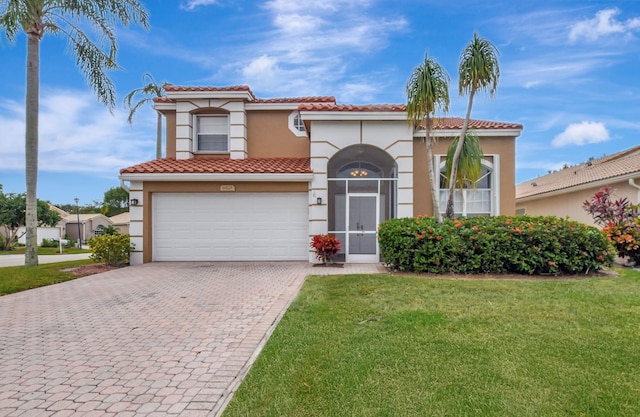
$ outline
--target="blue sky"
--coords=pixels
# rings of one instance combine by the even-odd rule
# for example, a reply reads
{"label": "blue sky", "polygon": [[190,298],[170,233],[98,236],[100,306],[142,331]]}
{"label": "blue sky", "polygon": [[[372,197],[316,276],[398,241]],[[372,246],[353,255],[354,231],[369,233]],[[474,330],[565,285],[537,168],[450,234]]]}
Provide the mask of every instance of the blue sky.
{"label": "blue sky", "polygon": [[[467,98],[457,96],[457,71],[459,55],[475,32],[494,43],[500,52],[501,79],[494,100],[482,94],[475,101],[471,118],[522,123],[525,129],[517,141],[517,182],[525,181],[558,168],[615,152],[640,144],[640,1],[477,1],[289,0],[253,1],[228,0],[145,0],[151,16],[149,32],[138,27],[118,28],[120,71],[111,72],[120,99],[142,84],[142,74],[150,71],[158,82],[166,81],[176,85],[249,85],[259,98],[333,94],[341,104],[405,103],[404,87],[412,69],[421,62],[427,50],[451,75],[451,116],[464,116]],[[103,198],[104,191],[119,184],[117,177],[121,168],[155,158],[155,114],[149,107],[139,113],[131,126],[126,123],[126,110],[120,105],[112,115],[94,97],[61,38],[47,34],[41,44],[41,93],[39,198],[56,203],[71,203],[77,196],[83,205]],[[0,180],[5,192],[24,192],[24,112],[26,40],[23,34],[11,44],[1,32],[0,43]]]}

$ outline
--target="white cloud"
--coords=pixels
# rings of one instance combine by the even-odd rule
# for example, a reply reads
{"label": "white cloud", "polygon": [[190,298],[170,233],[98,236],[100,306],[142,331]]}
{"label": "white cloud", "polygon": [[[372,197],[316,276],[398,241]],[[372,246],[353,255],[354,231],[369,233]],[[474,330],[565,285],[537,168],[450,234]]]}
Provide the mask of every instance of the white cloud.
{"label": "white cloud", "polygon": [[570,145],[576,145],[580,146],[588,144],[603,142],[610,140],[609,133],[603,123],[587,121],[583,121],[580,123],[575,123],[571,124],[561,133],[554,138],[552,142],[552,147],[562,147]]}
{"label": "white cloud", "polygon": [[[266,3],[264,7],[270,18],[269,23],[271,30],[266,29],[260,41],[248,44],[238,56],[249,57],[231,64],[224,69],[238,72],[243,78],[242,83],[251,85],[252,89],[262,94],[291,95],[295,96],[324,94],[328,91],[336,91],[342,85],[358,84],[362,81],[345,75],[349,72],[355,72],[353,68],[359,64],[357,56],[384,49],[390,34],[404,29],[408,22],[402,17],[376,16],[368,9],[370,2],[359,0],[337,0],[326,2],[303,0],[274,0]],[[374,80],[370,88],[375,89],[380,80]]]}
{"label": "white cloud", "polygon": [[[56,90],[43,92],[40,100],[39,131],[39,171],[44,172],[93,172],[116,176],[120,169],[154,157],[155,134],[148,132],[154,132],[155,116],[151,109],[142,109],[131,128],[126,122],[127,115],[116,111],[115,115],[111,115],[108,109],[98,103],[93,95],[85,91]],[[4,100],[0,104],[0,149],[3,149],[0,170],[24,170],[24,102]]]}
{"label": "white cloud", "polygon": [[206,6],[216,4],[218,3],[218,0],[189,0],[189,1],[181,3],[180,8],[186,10],[190,11],[200,6]]}
{"label": "white cloud", "polygon": [[623,21],[617,20],[616,17],[620,12],[618,8],[602,9],[597,12],[594,18],[583,20],[571,26],[568,37],[570,42],[574,43],[580,39],[584,39],[589,42],[597,41],[600,38],[615,34],[621,34],[624,36],[631,36],[634,30],[640,29],[640,18],[637,17]]}

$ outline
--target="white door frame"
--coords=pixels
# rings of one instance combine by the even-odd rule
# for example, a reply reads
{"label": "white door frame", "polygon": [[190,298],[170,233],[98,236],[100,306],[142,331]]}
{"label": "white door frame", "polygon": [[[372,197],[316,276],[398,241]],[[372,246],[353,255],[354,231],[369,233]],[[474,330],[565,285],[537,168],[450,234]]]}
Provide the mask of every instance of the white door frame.
{"label": "white door frame", "polygon": [[[346,238],[344,250],[345,256],[345,261],[348,263],[375,263],[379,261],[379,249],[377,239],[377,229],[380,218],[380,197],[379,193],[346,193],[346,202],[345,206],[346,210],[345,220],[346,224]],[[357,198],[359,197],[374,198],[375,204],[375,218],[373,230],[365,230],[361,229],[357,230],[350,230],[350,205],[352,197]],[[356,235],[359,234],[373,235],[375,238],[375,254],[350,254],[349,251],[351,235]]]}

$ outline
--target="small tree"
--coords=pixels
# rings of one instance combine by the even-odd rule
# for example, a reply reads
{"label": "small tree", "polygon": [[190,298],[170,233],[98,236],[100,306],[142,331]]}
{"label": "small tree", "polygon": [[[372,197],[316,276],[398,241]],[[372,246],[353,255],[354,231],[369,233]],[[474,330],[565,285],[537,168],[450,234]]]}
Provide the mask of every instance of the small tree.
{"label": "small tree", "polygon": [[439,223],[443,221],[440,211],[439,196],[436,190],[436,183],[438,176],[434,171],[433,162],[433,138],[431,137],[432,119],[438,109],[446,113],[450,102],[448,89],[449,76],[436,60],[425,55],[424,62],[414,69],[406,86],[407,104],[407,121],[415,130],[423,121],[425,125],[425,147],[427,159],[427,170],[432,200],[433,215]]}
{"label": "small tree", "polygon": [[104,206],[106,206],[106,212],[111,216],[119,214],[126,211],[128,207],[129,193],[121,187],[112,187],[104,193]]}
{"label": "small tree", "polygon": [[[26,220],[26,198],[24,194],[2,194],[0,197],[0,226],[4,229],[0,235],[4,236],[2,243],[2,250],[10,250],[12,245],[23,235],[19,234],[20,228],[25,226]],[[61,219],[60,215],[54,211],[50,210],[48,202],[37,200],[37,214],[38,226],[55,226]]]}
{"label": "small tree", "polygon": [[[147,103],[153,103],[154,98],[160,98],[166,95],[165,87],[169,84],[165,82],[158,84],[150,73],[144,73],[142,78],[143,80],[144,86],[133,90],[125,97],[124,102],[129,110],[129,115],[127,121],[129,124],[133,124],[133,119],[135,114],[140,107]],[[160,112],[156,111],[157,115],[156,128],[156,158],[162,158],[162,116]],[[138,100],[134,105],[133,102],[137,99]]]}
{"label": "small tree", "polygon": [[603,227],[603,231],[616,249],[619,256],[627,258],[635,264],[640,266],[640,205],[632,205],[627,198],[622,198],[612,201],[612,188],[608,187],[604,187],[588,200],[583,203],[583,207],[593,218],[595,223]]}
{"label": "small tree", "polygon": [[460,138],[453,156],[449,184],[449,194],[446,209],[446,217],[452,218],[454,213],[454,197],[455,179],[457,175],[459,160],[465,140],[470,121],[471,112],[475,95],[479,91],[488,91],[490,96],[493,97],[497,88],[500,72],[498,57],[499,53],[496,47],[487,40],[480,38],[476,32],[473,39],[462,52],[459,65],[459,95],[468,94],[468,103],[465,117],[459,138]]}

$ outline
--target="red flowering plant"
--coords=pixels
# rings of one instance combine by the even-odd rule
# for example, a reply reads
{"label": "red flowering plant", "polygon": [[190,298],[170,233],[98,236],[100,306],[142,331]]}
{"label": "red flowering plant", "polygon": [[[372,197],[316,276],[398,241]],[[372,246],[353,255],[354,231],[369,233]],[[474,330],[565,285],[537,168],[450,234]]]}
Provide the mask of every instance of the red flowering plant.
{"label": "red flowering plant", "polygon": [[609,187],[604,187],[588,200],[583,203],[583,208],[594,218],[594,222],[603,227],[603,231],[616,249],[619,256],[627,258],[636,265],[640,265],[640,206],[631,204],[627,198],[623,198],[613,201],[612,196],[613,190]]}
{"label": "red flowering plant", "polygon": [[316,258],[321,261],[325,264],[331,263],[333,258],[337,252],[339,252],[341,248],[341,243],[334,235],[330,234],[325,234],[323,235],[314,235],[311,242],[310,246],[314,249],[316,254]]}

